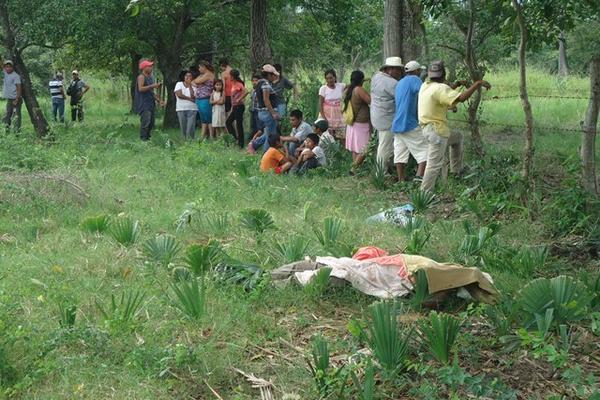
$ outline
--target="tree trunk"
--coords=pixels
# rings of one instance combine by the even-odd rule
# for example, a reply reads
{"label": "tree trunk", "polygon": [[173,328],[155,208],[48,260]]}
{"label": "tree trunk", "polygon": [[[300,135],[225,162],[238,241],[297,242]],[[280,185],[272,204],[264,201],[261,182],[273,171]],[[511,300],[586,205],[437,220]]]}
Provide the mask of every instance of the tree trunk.
{"label": "tree trunk", "polygon": [[141,55],[135,52],[130,52],[130,113],[135,114],[134,106],[135,104],[135,94],[137,82],[137,77],[140,71],[139,68],[139,63],[141,60]]}
{"label": "tree trunk", "polygon": [[251,26],[250,38],[251,44],[250,52],[251,66],[254,70],[259,69],[264,63],[272,63],[272,55],[268,37],[267,12],[267,0],[252,0],[251,5],[251,18],[250,22]]}
{"label": "tree trunk", "polygon": [[600,108],[600,57],[596,57],[590,63],[590,97],[588,106],[585,117],[582,136],[581,154],[582,164],[582,185],[585,190],[590,193],[596,195],[598,194],[598,189],[596,177],[595,152],[595,143],[598,119]]}
{"label": "tree trunk", "polygon": [[522,174],[527,184],[529,189],[532,189],[532,171],[534,147],[533,136],[533,118],[531,106],[528,96],[526,80],[526,57],[527,29],[520,3],[516,0],[511,0],[516,12],[517,22],[520,30],[519,55],[519,65],[520,79],[519,86],[520,96],[525,117],[525,147],[523,161],[523,167]]}
{"label": "tree trunk", "polygon": [[411,60],[418,60],[425,52],[425,47],[426,43],[425,36],[425,27],[423,23],[423,18],[421,4],[418,0],[403,0],[402,9],[402,25],[401,23],[402,47],[401,53],[402,58],[405,63]]}
{"label": "tree trunk", "polygon": [[[473,37],[475,32],[476,12],[474,0],[469,0],[469,23],[465,39],[465,63],[470,77],[473,82],[483,79],[484,73],[478,64],[473,41]],[[468,120],[471,133],[471,145],[475,154],[480,158],[484,156],[484,149],[479,127],[478,111],[481,100],[481,89],[480,87],[468,103]]]}
{"label": "tree trunk", "polygon": [[177,82],[180,68],[180,64],[168,63],[167,60],[162,60],[159,65],[164,79],[163,85],[166,90],[166,104],[163,121],[163,129],[173,128],[177,128],[179,124],[175,108],[176,104],[176,99],[174,93],[174,89]]}
{"label": "tree trunk", "polygon": [[38,137],[43,137],[48,133],[49,129],[48,123],[40,107],[35,94],[28,70],[22,58],[21,52],[16,42],[14,32],[11,25],[9,13],[6,1],[0,1],[0,23],[4,32],[2,39],[2,43],[7,50],[11,53],[12,60],[14,64],[15,71],[20,75],[21,79],[22,96],[29,114],[31,122]]}
{"label": "tree trunk", "polygon": [[564,77],[568,76],[568,69],[566,49],[566,40],[564,32],[560,32],[558,39],[559,48],[558,67],[558,72],[560,76]]}
{"label": "tree trunk", "polygon": [[384,35],[383,52],[384,58],[395,56],[402,56],[403,46],[402,28],[403,22],[403,6],[404,0],[385,0],[384,11]]}

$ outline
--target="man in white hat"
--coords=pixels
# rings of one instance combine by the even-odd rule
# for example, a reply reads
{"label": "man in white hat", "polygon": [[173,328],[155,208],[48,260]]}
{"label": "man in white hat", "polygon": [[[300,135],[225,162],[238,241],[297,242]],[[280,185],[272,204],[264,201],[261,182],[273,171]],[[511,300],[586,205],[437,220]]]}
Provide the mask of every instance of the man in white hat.
{"label": "man in white hat", "polygon": [[7,100],[6,107],[6,114],[3,120],[6,127],[10,127],[13,116],[15,120],[14,125],[15,131],[19,132],[21,123],[22,87],[21,76],[15,72],[13,62],[10,60],[6,60],[2,63],[4,76],[3,83],[2,97]]}
{"label": "man in white hat", "polygon": [[411,154],[418,164],[415,180],[421,180],[424,174],[427,158],[427,151],[428,145],[424,138],[418,122],[417,111],[418,97],[422,82],[420,76],[422,69],[421,65],[416,61],[411,61],[406,64],[405,69],[406,76],[400,80],[396,87],[395,96],[395,103],[396,109],[395,116],[392,123],[392,131],[394,134],[394,162],[396,166],[399,181],[406,180],[405,168]]}
{"label": "man in white hat", "polygon": [[82,122],[84,117],[83,102],[83,95],[89,91],[90,86],[80,79],[79,71],[73,69],[72,74],[72,80],[67,90],[67,94],[71,97],[70,103],[71,107],[71,119],[74,123],[77,119],[77,121]]}
{"label": "man in white hat", "polygon": [[391,131],[391,127],[395,112],[395,89],[399,79],[403,77],[404,67],[400,57],[388,57],[378,73],[374,75],[371,81],[371,98],[370,117],[372,125],[378,132],[378,139],[377,162],[386,166],[393,155],[394,151],[394,136]]}

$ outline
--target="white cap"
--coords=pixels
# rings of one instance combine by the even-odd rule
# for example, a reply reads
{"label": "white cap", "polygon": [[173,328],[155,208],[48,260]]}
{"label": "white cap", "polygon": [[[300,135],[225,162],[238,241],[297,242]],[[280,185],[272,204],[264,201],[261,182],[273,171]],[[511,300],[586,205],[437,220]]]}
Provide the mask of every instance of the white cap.
{"label": "white cap", "polygon": [[385,67],[402,67],[404,66],[400,57],[388,57],[387,59],[386,57],[385,64],[382,66]]}
{"label": "white cap", "polygon": [[79,72],[77,70],[73,70],[72,73],[73,74],[77,74],[78,76]]}
{"label": "white cap", "polygon": [[405,66],[405,72],[412,72],[417,70],[422,69],[422,67],[418,62],[413,60],[414,61],[409,61]]}

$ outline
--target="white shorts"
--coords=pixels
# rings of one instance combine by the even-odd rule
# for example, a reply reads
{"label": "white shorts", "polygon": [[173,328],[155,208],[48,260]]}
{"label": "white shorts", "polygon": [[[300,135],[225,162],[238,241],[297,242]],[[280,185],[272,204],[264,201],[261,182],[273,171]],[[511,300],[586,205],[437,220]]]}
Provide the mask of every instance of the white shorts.
{"label": "white shorts", "polygon": [[403,133],[394,133],[394,163],[407,163],[409,159],[409,155],[411,154],[418,164],[427,161],[427,154],[428,144],[422,132],[420,126],[411,131]]}

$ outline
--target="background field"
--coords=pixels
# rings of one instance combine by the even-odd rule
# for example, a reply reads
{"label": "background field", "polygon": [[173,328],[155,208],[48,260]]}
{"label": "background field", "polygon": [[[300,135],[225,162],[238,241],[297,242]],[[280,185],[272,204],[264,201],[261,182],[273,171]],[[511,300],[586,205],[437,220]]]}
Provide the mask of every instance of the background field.
{"label": "background field", "polygon": [[[126,83],[90,78],[92,90],[86,102],[86,122],[63,127],[55,123],[53,141],[39,142],[27,126],[19,137],[7,133],[0,136],[0,358],[0,397],[25,399],[106,398],[124,399],[215,398],[208,385],[226,399],[257,399],[258,394],[233,367],[272,381],[279,399],[285,392],[306,399],[318,398],[302,355],[310,352],[310,340],[317,332],[329,338],[333,353],[342,357],[359,349],[345,326],[353,318],[361,319],[372,300],[347,288],[329,290],[324,297],[313,298],[295,286],[274,289],[266,280],[249,294],[238,287],[209,282],[207,316],[200,322],[191,322],[172,306],[171,272],[150,263],[141,251],[143,242],[159,233],[170,233],[185,245],[218,239],[229,256],[270,269],[283,263],[274,246],[300,236],[310,240],[307,256],[323,253],[313,232],[329,215],[343,219],[342,240],[354,248],[373,244],[395,253],[404,251],[408,238],[394,226],[364,224],[367,217],[385,209],[406,203],[415,185],[386,182],[384,189],[374,187],[368,165],[359,177],[350,177],[340,168],[302,178],[258,174],[258,157],[244,154],[224,139],[211,143],[183,143],[177,131],[155,131],[150,144],[138,141],[138,117],[128,114]],[[441,262],[454,260],[464,235],[463,220],[483,225],[493,221],[501,226],[494,245],[506,249],[543,245],[550,249],[550,258],[533,276],[547,276],[591,270],[599,266],[590,249],[598,232],[577,184],[579,134],[559,127],[578,128],[588,101],[579,99],[533,98],[535,124],[556,128],[536,130],[536,196],[525,202],[518,198],[518,176],[522,142],[520,129],[493,125],[483,127],[487,158],[475,161],[467,153],[468,177],[439,188],[439,200],[426,214],[433,234],[421,253]],[[94,235],[81,230],[82,219],[99,214],[128,216],[141,222],[142,234],[138,244],[126,249],[106,235]],[[132,289],[146,291],[143,309],[133,329],[115,330],[104,324],[96,304],[108,304],[110,297]],[[529,74],[531,94],[587,97],[587,79],[572,77],[562,80],[534,70]],[[519,126],[523,119],[518,98],[485,101],[481,109],[482,121]],[[275,227],[260,238],[239,223],[240,210],[263,207],[273,216]],[[493,276],[499,289],[510,297],[527,281],[508,266],[483,266]],[[488,75],[493,88],[485,97],[517,95],[517,73],[505,70]],[[291,102],[307,110],[309,121],[314,120],[314,88],[320,84],[303,73],[292,77],[302,83],[302,95]],[[401,386],[381,389],[390,398],[435,398],[418,391],[420,377],[411,377]],[[67,332],[59,326],[57,304],[66,298],[78,306],[76,328]],[[475,371],[486,359],[472,353],[471,341],[481,340],[465,333],[458,351]],[[194,202],[197,212],[186,230],[176,231],[176,219]],[[564,382],[555,384],[532,383],[533,394],[543,398]],[[479,184],[478,210],[469,207],[463,192]],[[204,217],[227,215],[222,232],[217,232]],[[465,132],[465,125],[455,121],[452,126]],[[68,179],[75,187],[48,177]],[[467,312],[463,304],[455,312]],[[490,349],[499,343],[486,343]]]}

